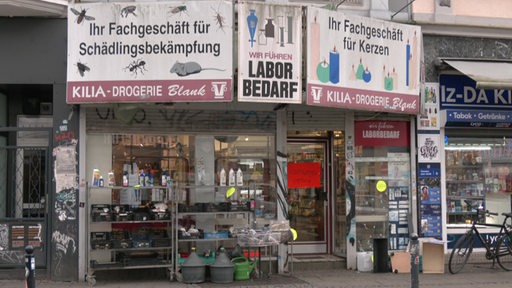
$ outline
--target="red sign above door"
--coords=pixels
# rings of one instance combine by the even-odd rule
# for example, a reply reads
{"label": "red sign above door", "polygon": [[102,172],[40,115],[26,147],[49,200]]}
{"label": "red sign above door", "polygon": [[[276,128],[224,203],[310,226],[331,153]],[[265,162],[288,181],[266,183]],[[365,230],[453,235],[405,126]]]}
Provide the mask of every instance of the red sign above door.
{"label": "red sign above door", "polygon": [[355,121],[355,146],[409,146],[410,140],[409,122],[401,121]]}

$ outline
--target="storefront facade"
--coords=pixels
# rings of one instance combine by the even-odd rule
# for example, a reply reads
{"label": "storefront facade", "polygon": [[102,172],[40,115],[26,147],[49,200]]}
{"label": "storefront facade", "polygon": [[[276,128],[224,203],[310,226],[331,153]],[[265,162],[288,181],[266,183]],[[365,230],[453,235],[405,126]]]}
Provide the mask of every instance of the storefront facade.
{"label": "storefront facade", "polygon": [[[163,9],[153,2],[136,4],[136,11],[170,11],[172,17],[189,24],[183,45],[205,40],[203,55],[172,57],[127,56],[121,60],[105,56],[110,48],[102,42],[138,43],[139,35],[128,35],[129,25],[157,25],[158,16],[138,23],[132,9],[119,4],[69,4],[67,85],[59,78],[53,101],[54,175],[48,176],[55,184],[47,203],[56,204],[47,224],[46,240],[51,249],[39,252],[57,256],[40,259],[54,280],[84,280],[103,263],[128,265],[148,255],[159,261],[157,266],[169,268],[162,253],[141,253],[145,249],[166,250],[172,237],[162,236],[165,225],[174,225],[171,230],[197,228],[207,232],[226,232],[233,226],[261,228],[275,221],[286,221],[297,232],[293,254],[332,254],[346,259],[348,269],[356,269],[358,252],[371,250],[374,238],[390,240],[392,250],[406,249],[409,231],[416,226],[410,219],[415,213],[414,156],[414,115],[418,113],[419,69],[418,55],[421,48],[421,33],[417,27],[311,9],[307,20],[302,19],[302,6],[247,4],[239,21],[245,29],[241,34],[234,33],[231,1],[216,7],[222,21],[195,28],[193,24],[201,20],[190,18],[203,8],[198,2],[192,2],[187,11]],[[386,31],[401,30],[403,38],[369,40],[362,32],[343,32],[341,22]],[[118,230],[133,233],[133,226],[122,223],[126,206],[138,220],[129,220],[157,231],[129,244]],[[284,25],[290,29],[262,33],[260,29],[250,31],[251,9],[259,19],[276,18],[275,24]],[[276,259],[278,272],[288,272],[289,243],[282,241],[270,255]],[[176,245],[184,255],[192,245],[204,251],[217,249],[219,242],[195,241],[178,237]],[[242,212],[233,219],[221,213],[194,215],[223,203]],[[174,204],[181,220],[171,224],[163,206],[153,204]],[[300,45],[304,20],[316,38]],[[363,48],[343,47],[344,36],[363,42]],[[254,40],[233,49],[231,36]],[[339,28],[329,29],[329,22],[316,22],[314,14],[320,19],[331,19]],[[116,246],[106,252],[105,231]],[[151,207],[151,221],[140,211],[139,206]],[[135,258],[120,255],[123,249],[138,252]],[[266,84],[274,94],[288,97],[264,97]],[[185,33],[186,26],[173,26],[173,34]],[[230,249],[237,241],[230,239],[221,243]],[[158,72],[157,62],[172,63]],[[95,209],[108,207],[109,212],[92,213]],[[254,216],[251,223],[242,215],[247,212]],[[284,51],[269,44],[274,43],[288,47]],[[159,39],[144,37],[144,44]],[[390,55],[373,54],[374,48]],[[117,19],[105,11],[118,12]],[[121,19],[118,27],[108,24]],[[276,16],[281,12],[292,18]],[[156,95],[161,84],[163,94]],[[307,61],[300,56],[305,50]]]}
{"label": "storefront facade", "polygon": [[[505,73],[493,73],[499,71],[502,65],[508,65],[508,61],[497,56],[499,48],[491,43],[509,43],[509,39],[500,39],[495,42],[482,38],[438,36],[425,35],[425,57],[432,60],[427,75],[426,95],[423,99],[424,107],[418,121],[418,146],[425,151],[423,163],[419,163],[418,189],[426,188],[431,199],[420,200],[421,235],[445,240],[449,250],[466,230],[468,223],[474,218],[475,210],[482,209],[500,214],[499,216],[481,217],[479,221],[501,224],[503,220],[502,212],[511,212],[511,203],[509,189],[509,127],[509,83],[503,79]],[[492,242],[496,240],[497,228],[487,227],[481,230],[485,238]],[[439,49],[438,43],[448,44],[443,49]],[[483,74],[487,74],[485,84],[481,78]],[[486,51],[482,57],[478,56],[479,51]]]}

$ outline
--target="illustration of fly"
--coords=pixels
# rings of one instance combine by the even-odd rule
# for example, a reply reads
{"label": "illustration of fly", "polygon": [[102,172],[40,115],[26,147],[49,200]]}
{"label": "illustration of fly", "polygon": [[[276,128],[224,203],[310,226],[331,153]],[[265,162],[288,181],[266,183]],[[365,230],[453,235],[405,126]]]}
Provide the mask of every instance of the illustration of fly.
{"label": "illustration of fly", "polygon": [[81,77],[83,77],[85,73],[86,72],[90,71],[90,69],[86,64],[79,62],[77,62],[76,65],[79,73]]}
{"label": "illustration of fly", "polygon": [[169,12],[172,14],[175,14],[183,12],[186,13],[187,11],[187,7],[184,5],[180,6],[175,6],[171,7]]}
{"label": "illustration of fly", "polygon": [[77,16],[76,21],[77,24],[81,24],[82,23],[84,19],[89,21],[94,20],[95,20],[95,18],[91,16],[86,15],[87,10],[85,9],[81,9],[83,10],[79,11],[73,8],[70,8],[71,11]]}
{"label": "illustration of fly", "polygon": [[125,7],[121,10],[120,15],[124,18],[131,14],[136,17],[137,15],[135,14],[136,6],[129,6]]}
{"label": "illustration of fly", "polygon": [[130,63],[129,65],[124,68],[124,70],[129,70],[133,75],[137,75],[139,71],[143,75],[145,70],[146,71],[147,71],[145,67],[146,63],[145,61],[139,59]]}

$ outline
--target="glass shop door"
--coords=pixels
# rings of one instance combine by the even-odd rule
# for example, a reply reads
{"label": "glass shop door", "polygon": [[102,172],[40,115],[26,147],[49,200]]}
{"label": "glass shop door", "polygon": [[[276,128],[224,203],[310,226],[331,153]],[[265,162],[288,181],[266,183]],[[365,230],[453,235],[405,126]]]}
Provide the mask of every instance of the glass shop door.
{"label": "glass shop door", "polygon": [[326,161],[327,157],[327,140],[316,139],[298,142],[288,142],[288,198],[290,222],[290,226],[297,231],[297,239],[295,243],[297,253],[327,253],[328,225],[328,207],[329,192],[328,177]]}

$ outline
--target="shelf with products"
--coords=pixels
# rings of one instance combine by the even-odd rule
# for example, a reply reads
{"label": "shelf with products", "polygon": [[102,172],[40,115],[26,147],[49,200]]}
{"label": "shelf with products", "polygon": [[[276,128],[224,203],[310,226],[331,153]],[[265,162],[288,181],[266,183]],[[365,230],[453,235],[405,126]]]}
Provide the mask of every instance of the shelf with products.
{"label": "shelf with products", "polygon": [[[95,284],[95,271],[104,270],[111,270],[157,268],[168,268],[169,272],[173,271],[173,249],[174,245],[173,230],[174,221],[172,214],[173,183],[169,182],[167,186],[137,186],[127,187],[121,186],[103,187],[87,186],[87,192],[88,236],[88,267],[87,282]],[[173,273],[169,273],[172,281]]]}
{"label": "shelf with products", "polygon": [[174,225],[175,229],[177,264],[176,268],[177,270],[194,248],[197,254],[201,257],[206,264],[212,263],[215,259],[215,252],[221,246],[229,250],[233,250],[237,243],[236,230],[248,227],[252,224],[253,219],[253,212],[251,209],[250,202],[245,200],[241,195],[241,191],[247,189],[247,187],[232,187],[212,185],[181,185],[178,189],[176,195],[175,210],[176,212]]}
{"label": "shelf with products", "polygon": [[[510,173],[512,166],[512,160],[508,157],[509,153],[507,146],[490,144],[489,143],[493,142],[489,139],[483,139],[465,138],[456,140],[466,145],[460,149],[461,144],[445,150],[446,164],[446,203],[448,224],[455,224],[464,223],[472,218],[476,209],[483,209],[498,212],[504,210],[510,210],[510,205],[503,207],[502,201],[493,200],[496,196],[502,195],[512,190],[512,181]],[[469,141],[487,144],[474,145],[468,145]],[[450,141],[455,141],[452,137]]]}

